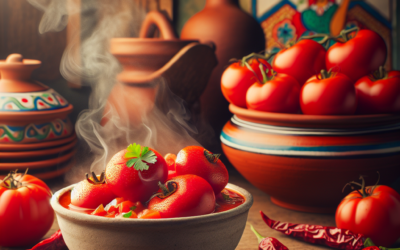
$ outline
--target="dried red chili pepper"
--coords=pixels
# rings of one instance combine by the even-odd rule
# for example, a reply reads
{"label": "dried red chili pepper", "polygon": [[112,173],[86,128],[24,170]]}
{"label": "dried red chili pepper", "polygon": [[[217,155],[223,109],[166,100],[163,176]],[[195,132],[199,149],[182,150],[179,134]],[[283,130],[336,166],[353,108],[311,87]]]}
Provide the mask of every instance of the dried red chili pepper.
{"label": "dried red chili pepper", "polygon": [[50,237],[42,241],[37,244],[31,249],[29,250],[68,250],[68,248],[65,243],[61,232],[59,229],[57,232],[56,232]]}
{"label": "dried red chili pepper", "polygon": [[400,250],[400,248],[388,248],[384,247],[380,246],[382,247],[373,246],[370,246],[365,248],[361,249],[363,250]]}
{"label": "dried red chili pepper", "polygon": [[275,238],[271,237],[265,237],[265,238],[258,233],[254,228],[251,224],[251,229],[255,234],[257,237],[259,244],[259,250],[290,250],[279,241]]}
{"label": "dried red chili pepper", "polygon": [[361,250],[365,247],[364,243],[366,239],[363,235],[354,233],[349,230],[341,229],[334,227],[328,227],[316,225],[302,224],[287,223],[273,220],[269,218],[261,211],[260,212],[262,217],[265,223],[271,228],[281,232],[287,235],[302,239],[307,242],[321,245],[325,245],[333,248],[351,250]]}

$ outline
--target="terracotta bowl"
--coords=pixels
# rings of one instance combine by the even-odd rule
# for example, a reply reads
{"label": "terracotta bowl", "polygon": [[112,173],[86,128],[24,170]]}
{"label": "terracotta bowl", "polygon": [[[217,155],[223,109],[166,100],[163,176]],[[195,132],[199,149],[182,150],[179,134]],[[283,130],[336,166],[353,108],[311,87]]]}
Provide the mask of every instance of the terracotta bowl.
{"label": "terracotta bowl", "polygon": [[246,199],[245,203],[233,209],[218,213],[206,215],[189,217],[165,219],[150,219],[146,220],[134,219],[122,219],[98,217],[68,210],[59,204],[59,199],[62,194],[72,189],[74,185],[65,188],[55,193],[51,200],[51,204],[56,213],[59,225],[63,235],[65,242],[70,250],[100,249],[117,249],[121,250],[128,249],[154,250],[161,249],[188,250],[205,249],[209,250],[220,249],[235,249],[239,242],[244,230],[249,210],[253,202],[252,195],[245,190],[232,184],[228,184],[228,188],[242,194]]}
{"label": "terracotta bowl", "polygon": [[380,174],[380,184],[389,185],[400,176],[400,115],[323,116],[316,116],[297,114],[283,114],[262,112],[249,110],[230,105],[230,111],[235,115],[225,124],[220,137],[224,153],[235,168],[250,182],[255,186],[270,195],[272,202],[283,207],[300,211],[327,213],[334,212],[341,199],[351,190],[342,191],[345,184],[351,181],[357,181],[360,175],[367,175],[367,184],[372,185],[378,180],[377,170]]}

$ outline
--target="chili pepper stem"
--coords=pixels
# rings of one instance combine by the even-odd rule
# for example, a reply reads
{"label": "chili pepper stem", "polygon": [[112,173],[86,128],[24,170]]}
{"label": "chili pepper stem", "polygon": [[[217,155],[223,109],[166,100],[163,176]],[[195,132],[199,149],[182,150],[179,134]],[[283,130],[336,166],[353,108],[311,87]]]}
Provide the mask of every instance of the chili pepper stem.
{"label": "chili pepper stem", "polygon": [[250,223],[250,228],[256,236],[258,241],[259,244],[265,237],[261,236],[254,228]]}

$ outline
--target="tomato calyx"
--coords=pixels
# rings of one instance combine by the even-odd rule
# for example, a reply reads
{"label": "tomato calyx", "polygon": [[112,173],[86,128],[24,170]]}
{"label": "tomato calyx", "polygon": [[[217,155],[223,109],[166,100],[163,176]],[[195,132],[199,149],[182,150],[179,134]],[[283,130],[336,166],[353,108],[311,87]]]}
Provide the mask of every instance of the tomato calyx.
{"label": "tomato calyx", "polygon": [[[256,78],[258,82],[263,83],[267,82],[266,81],[264,76],[267,72],[268,75],[268,70],[266,72],[265,68],[267,69],[269,68],[267,66],[262,63],[259,59],[264,59],[262,60],[268,61],[271,57],[275,55],[277,53],[267,53],[264,55],[257,53],[252,53],[248,55],[243,57],[241,60],[239,60],[235,58],[231,59],[230,62],[239,62],[241,67],[246,66],[247,69],[253,73]],[[263,76],[263,79],[264,81],[261,80],[251,66],[250,67],[249,61],[253,59],[258,61],[261,72]]]}
{"label": "tomato calyx", "polygon": [[210,163],[216,163],[221,155],[222,154],[213,154],[209,151],[205,149],[204,148],[204,152],[203,150],[205,156]]}
{"label": "tomato calyx", "polygon": [[27,174],[28,170],[27,168],[24,174],[17,173],[18,169],[14,170],[16,171],[10,171],[10,173],[1,181],[0,182],[0,186],[9,189],[17,189],[21,187],[25,186],[23,182],[19,181]]}
{"label": "tomato calyx", "polygon": [[320,74],[317,75],[317,78],[320,80],[327,79],[332,77],[336,75],[336,72],[332,72],[332,69],[331,69],[327,71],[324,69],[322,69],[320,73]]}
{"label": "tomato calyx", "polygon": [[178,184],[174,181],[169,181],[164,184],[162,184],[159,180],[158,185],[162,192],[152,195],[147,203],[152,199],[155,197],[157,197],[161,199],[164,199],[168,197],[177,191],[178,187]]}
{"label": "tomato calyx", "polygon": [[[362,198],[366,198],[372,195],[372,194],[374,190],[378,185],[380,179],[380,175],[378,171],[378,179],[374,186],[372,188],[366,189],[365,180],[364,176],[362,175],[358,178],[362,181],[361,184],[354,181],[352,181],[346,184],[344,187],[342,191],[343,192],[346,187],[349,186],[350,186],[352,190],[356,190]],[[361,189],[356,189],[351,185],[355,185],[361,187]]]}
{"label": "tomato calyx", "polygon": [[374,71],[370,77],[371,80],[374,81],[383,79],[387,79],[388,77],[388,73],[384,68],[383,66],[380,66],[378,70]]}
{"label": "tomato calyx", "polygon": [[105,172],[104,169],[99,178],[97,176],[94,172],[91,172],[91,177],[88,176],[90,175],[86,173],[86,180],[90,183],[94,185],[98,185],[106,183],[105,182]]}

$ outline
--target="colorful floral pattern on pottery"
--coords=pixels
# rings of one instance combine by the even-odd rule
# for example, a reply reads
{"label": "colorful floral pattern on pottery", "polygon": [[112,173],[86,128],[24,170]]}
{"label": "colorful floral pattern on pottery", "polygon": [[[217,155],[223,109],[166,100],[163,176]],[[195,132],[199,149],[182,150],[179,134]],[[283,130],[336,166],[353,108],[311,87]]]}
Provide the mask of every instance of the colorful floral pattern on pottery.
{"label": "colorful floral pattern on pottery", "polygon": [[60,95],[52,89],[49,90],[41,92],[19,93],[2,93],[0,100],[0,111],[24,111],[39,111],[57,109],[62,108],[68,106],[68,102]]}
{"label": "colorful floral pattern on pottery", "polygon": [[67,136],[71,134],[73,129],[72,123],[68,119],[57,119],[50,122],[43,123],[37,124],[32,123],[25,126],[11,126],[4,124],[0,124],[0,143],[16,143],[35,142],[61,138]]}
{"label": "colorful floral pattern on pottery", "polygon": [[389,141],[385,134],[400,131],[400,124],[396,124],[360,129],[328,129],[306,128],[299,128],[276,126],[254,123],[242,120],[235,116],[226,124],[220,136],[221,142],[228,146],[244,151],[261,154],[286,156],[307,157],[363,157],[366,155],[380,155],[385,154],[400,153],[400,140],[393,137]]}

